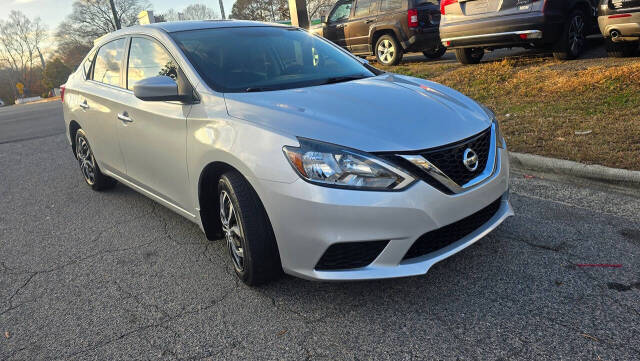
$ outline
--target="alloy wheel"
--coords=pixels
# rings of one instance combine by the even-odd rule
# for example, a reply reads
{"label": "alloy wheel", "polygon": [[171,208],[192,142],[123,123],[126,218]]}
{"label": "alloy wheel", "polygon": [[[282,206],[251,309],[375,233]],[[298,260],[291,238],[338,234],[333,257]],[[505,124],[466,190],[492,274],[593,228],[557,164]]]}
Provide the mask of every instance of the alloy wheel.
{"label": "alloy wheel", "polygon": [[385,64],[387,64],[391,63],[395,54],[395,48],[390,40],[384,39],[378,46],[378,56],[381,61]]}
{"label": "alloy wheel", "polygon": [[232,201],[227,191],[222,190],[220,194],[220,215],[223,231],[232,260],[237,271],[241,274],[244,270],[244,262],[245,258],[244,251],[244,237],[242,229],[238,221],[237,213],[235,209]]}
{"label": "alloy wheel", "polygon": [[572,18],[569,30],[569,49],[573,55],[578,56],[583,48],[585,40],[584,31],[584,27],[585,25],[583,17],[580,15],[576,15]]}
{"label": "alloy wheel", "polygon": [[96,176],[96,172],[95,159],[87,141],[84,137],[80,136],[77,140],[76,151],[77,159],[79,163],[81,170],[86,181],[90,185],[95,184]]}

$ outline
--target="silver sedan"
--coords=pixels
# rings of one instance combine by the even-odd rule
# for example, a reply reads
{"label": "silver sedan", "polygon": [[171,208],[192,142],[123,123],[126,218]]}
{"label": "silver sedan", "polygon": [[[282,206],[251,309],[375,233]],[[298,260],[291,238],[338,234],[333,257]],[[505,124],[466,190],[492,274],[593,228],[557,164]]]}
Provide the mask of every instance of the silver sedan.
{"label": "silver sedan", "polygon": [[293,27],[245,21],[208,21],[163,23],[126,28],[101,37],[62,90],[67,137],[87,184],[95,190],[104,190],[119,182],[149,197],[199,225],[210,240],[223,238],[228,247],[229,264],[246,284],[255,285],[272,280],[283,273],[316,280],[358,280],[423,275],[433,264],[471,245],[513,214],[508,197],[508,159],[506,146],[492,111],[450,88],[429,81],[383,72],[323,39]]}

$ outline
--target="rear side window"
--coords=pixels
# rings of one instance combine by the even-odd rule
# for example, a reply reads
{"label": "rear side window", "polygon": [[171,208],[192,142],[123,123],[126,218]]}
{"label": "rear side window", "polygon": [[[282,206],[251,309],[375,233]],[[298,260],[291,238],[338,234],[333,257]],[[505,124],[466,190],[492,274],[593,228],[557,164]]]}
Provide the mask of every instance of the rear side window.
{"label": "rear side window", "polygon": [[404,0],[382,0],[380,6],[380,11],[396,10],[401,9],[403,6]]}
{"label": "rear side window", "polygon": [[368,16],[370,12],[370,8],[372,3],[372,0],[358,0],[356,4],[355,13],[354,17],[355,16],[356,18],[361,17]]}
{"label": "rear side window", "polygon": [[152,77],[162,75],[168,76],[177,81],[177,65],[173,58],[168,53],[165,48],[155,41],[147,38],[134,37],[131,41],[127,73],[127,88],[132,91],[135,83],[141,80]]}
{"label": "rear side window", "polygon": [[95,62],[93,76],[93,80],[107,84],[120,87],[121,85],[121,67],[124,54],[125,38],[115,40],[104,45],[99,50]]}

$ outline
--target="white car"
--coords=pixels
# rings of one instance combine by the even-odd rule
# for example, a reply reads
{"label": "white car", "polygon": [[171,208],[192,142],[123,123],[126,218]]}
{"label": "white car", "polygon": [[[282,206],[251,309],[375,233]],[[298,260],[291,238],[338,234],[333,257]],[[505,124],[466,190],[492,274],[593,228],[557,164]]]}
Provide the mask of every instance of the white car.
{"label": "white car", "polygon": [[63,92],[64,115],[68,138],[87,184],[98,191],[120,182],[161,203],[199,225],[210,240],[225,238],[233,268],[242,281],[253,286],[276,278],[282,272],[315,280],[358,280],[423,275],[433,264],[471,245],[513,214],[508,197],[509,166],[506,146],[492,111],[448,87],[429,81],[382,72],[327,41],[294,27],[243,21],[167,22],[128,28],[104,36],[69,79]]}
{"label": "white car", "polygon": [[5,104],[1,99],[0,101],[0,107],[6,106],[5,105]]}

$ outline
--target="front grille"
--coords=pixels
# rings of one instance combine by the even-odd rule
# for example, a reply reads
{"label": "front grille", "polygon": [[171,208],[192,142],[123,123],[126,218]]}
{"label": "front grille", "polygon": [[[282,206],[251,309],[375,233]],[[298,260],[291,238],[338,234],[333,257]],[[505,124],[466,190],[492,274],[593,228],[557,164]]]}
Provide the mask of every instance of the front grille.
{"label": "front grille", "polygon": [[316,270],[334,270],[360,268],[369,265],[379,255],[389,242],[387,239],[383,241],[375,241],[357,242],[339,243],[331,245],[325,252],[315,267]]}
{"label": "front grille", "polygon": [[[468,139],[452,144],[422,152],[419,154],[438,168],[452,180],[460,186],[462,186],[483,172],[487,164],[491,140],[491,127],[481,133]],[[462,162],[464,153],[467,148],[471,149],[478,155],[478,165],[476,171],[469,171]]]}
{"label": "front grille", "polygon": [[489,221],[496,213],[500,209],[501,197],[488,206],[473,214],[463,219],[453,223],[430,232],[426,233],[416,240],[406,254],[403,259],[409,259],[425,255],[443,248],[459,240],[468,235]]}

